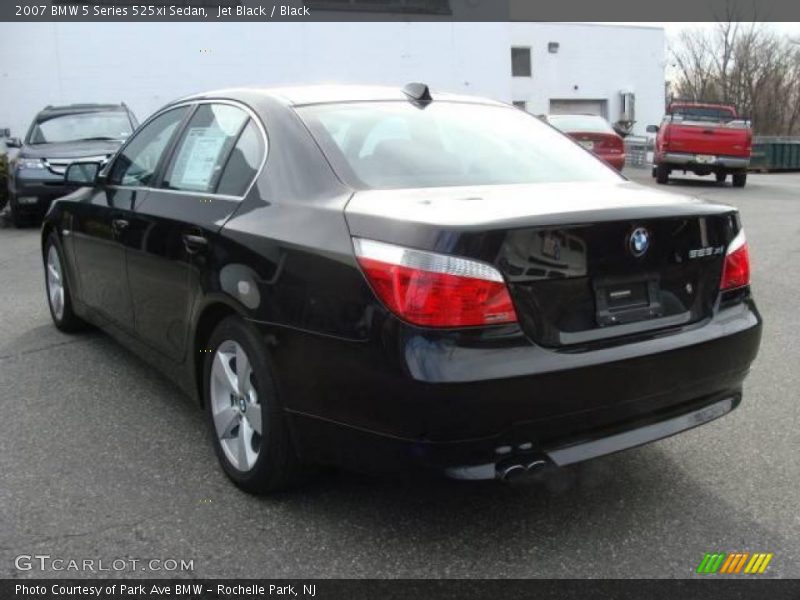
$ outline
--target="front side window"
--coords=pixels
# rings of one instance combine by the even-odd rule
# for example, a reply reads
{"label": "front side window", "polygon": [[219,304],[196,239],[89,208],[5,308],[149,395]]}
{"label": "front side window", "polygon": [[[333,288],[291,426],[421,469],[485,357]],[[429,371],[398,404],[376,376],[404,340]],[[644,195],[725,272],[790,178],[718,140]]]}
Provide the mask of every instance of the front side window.
{"label": "front side window", "polygon": [[166,112],[156,117],[142,128],[122,151],[115,160],[109,176],[109,182],[116,185],[147,186],[151,184],[157,167],[164,151],[186,112],[187,107],[180,107]]}
{"label": "front side window", "polygon": [[122,111],[93,111],[59,115],[50,117],[35,123],[28,136],[27,144],[63,143],[93,140],[124,140],[129,136],[132,130],[132,123],[127,113]]}
{"label": "front side window", "polygon": [[245,111],[237,107],[224,104],[201,104],[188,123],[164,178],[163,187],[168,189],[207,193],[214,191],[231,150],[242,132],[249,118]]}
{"label": "front side window", "polygon": [[[440,101],[434,101],[422,110],[406,101],[308,105],[297,109],[339,175],[361,188],[391,188],[583,181],[617,181],[621,177],[561,134],[531,115],[512,107]],[[339,135],[344,128],[346,136]]]}

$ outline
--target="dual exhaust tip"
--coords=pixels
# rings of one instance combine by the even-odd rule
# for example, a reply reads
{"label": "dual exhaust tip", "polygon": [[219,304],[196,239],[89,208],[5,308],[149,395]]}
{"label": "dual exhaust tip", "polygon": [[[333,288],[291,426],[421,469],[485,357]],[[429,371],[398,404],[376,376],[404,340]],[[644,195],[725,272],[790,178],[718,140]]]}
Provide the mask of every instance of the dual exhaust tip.
{"label": "dual exhaust tip", "polygon": [[509,482],[518,481],[529,477],[539,472],[548,466],[549,461],[542,457],[529,457],[525,460],[521,460],[517,459],[498,463],[496,467],[496,478],[502,481]]}

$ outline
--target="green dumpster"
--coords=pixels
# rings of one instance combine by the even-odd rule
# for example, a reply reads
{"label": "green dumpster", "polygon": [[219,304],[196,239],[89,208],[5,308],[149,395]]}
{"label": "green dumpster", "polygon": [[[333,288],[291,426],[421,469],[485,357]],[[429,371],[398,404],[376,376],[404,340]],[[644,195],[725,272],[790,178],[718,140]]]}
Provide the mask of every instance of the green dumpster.
{"label": "green dumpster", "polygon": [[756,138],[753,143],[750,167],[753,170],[782,171],[800,170],[800,139],[792,138]]}

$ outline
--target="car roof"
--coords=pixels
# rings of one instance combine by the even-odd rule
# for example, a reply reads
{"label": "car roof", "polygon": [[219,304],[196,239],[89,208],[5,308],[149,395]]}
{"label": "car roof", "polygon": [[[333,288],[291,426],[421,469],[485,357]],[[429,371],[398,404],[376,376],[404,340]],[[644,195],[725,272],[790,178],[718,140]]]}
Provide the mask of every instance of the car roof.
{"label": "car roof", "polygon": [[37,114],[36,120],[47,120],[58,116],[102,111],[127,111],[127,107],[124,103],[116,104],[84,103],[76,104],[54,106],[48,105]]}
{"label": "car roof", "polygon": [[[291,106],[297,106],[313,104],[373,101],[406,101],[410,98],[404,93],[402,86],[351,85],[332,84],[328,85],[311,85],[276,87],[248,87],[217,90],[182,98],[181,102],[205,98],[236,98],[243,95],[251,96],[255,94],[271,97]],[[440,100],[506,106],[504,103],[482,97],[442,92],[431,90],[433,101]]]}

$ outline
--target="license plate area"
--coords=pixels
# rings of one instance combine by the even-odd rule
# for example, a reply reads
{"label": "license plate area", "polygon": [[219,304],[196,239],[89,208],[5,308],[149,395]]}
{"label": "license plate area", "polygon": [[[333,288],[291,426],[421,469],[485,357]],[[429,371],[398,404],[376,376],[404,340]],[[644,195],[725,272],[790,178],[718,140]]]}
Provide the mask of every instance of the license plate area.
{"label": "license plate area", "polygon": [[658,318],[664,315],[660,299],[660,288],[658,275],[647,275],[630,277],[594,277],[593,284],[595,297],[597,322],[600,327],[604,327]]}
{"label": "license plate area", "polygon": [[697,163],[704,164],[711,164],[716,162],[716,156],[712,155],[696,155],[695,159]]}

